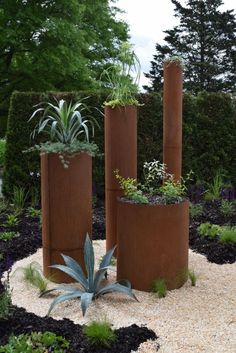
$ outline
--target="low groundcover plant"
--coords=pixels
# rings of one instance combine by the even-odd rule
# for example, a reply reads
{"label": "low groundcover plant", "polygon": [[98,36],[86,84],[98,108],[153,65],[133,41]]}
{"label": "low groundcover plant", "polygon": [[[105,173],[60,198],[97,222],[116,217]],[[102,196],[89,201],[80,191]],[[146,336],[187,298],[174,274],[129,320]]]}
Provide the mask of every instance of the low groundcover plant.
{"label": "low groundcover plant", "polygon": [[138,300],[132,292],[130,282],[126,280],[119,281],[115,283],[106,285],[105,287],[100,286],[110,266],[111,261],[115,248],[115,247],[105,254],[100,264],[99,269],[95,274],[94,269],[94,263],[95,263],[93,246],[88,234],[87,233],[84,248],[84,255],[85,265],[87,273],[87,278],[85,275],[79,263],[70,257],[62,254],[65,264],[66,265],[52,265],[51,267],[62,271],[74,279],[80,286],[80,288],[73,286],[62,284],[53,289],[44,292],[42,296],[50,292],[57,290],[65,291],[66,293],[60,295],[54,299],[49,309],[48,314],[49,315],[54,307],[58,304],[65,301],[77,298],[80,298],[81,302],[81,307],[83,315],[84,316],[88,307],[92,301],[98,298],[102,295],[116,291],[126,294],[136,300]]}
{"label": "low groundcover plant", "polygon": [[94,345],[98,345],[105,346],[109,347],[116,339],[116,335],[113,331],[110,323],[106,321],[96,322],[98,321],[93,321],[87,325],[83,327],[83,332],[90,342]]}

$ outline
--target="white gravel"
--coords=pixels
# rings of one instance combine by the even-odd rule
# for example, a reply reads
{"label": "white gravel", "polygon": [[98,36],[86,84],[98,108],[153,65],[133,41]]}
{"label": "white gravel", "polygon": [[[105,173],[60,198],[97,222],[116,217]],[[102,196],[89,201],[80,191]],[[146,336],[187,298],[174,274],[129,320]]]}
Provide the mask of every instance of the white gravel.
{"label": "white gravel", "polygon": [[[57,305],[51,315],[56,319],[68,318],[79,324],[87,323],[93,320],[106,319],[116,328],[133,324],[144,325],[155,331],[159,338],[155,341],[149,341],[142,344],[139,348],[138,353],[153,353],[157,351],[157,342],[161,347],[158,353],[236,353],[236,264],[217,265],[208,262],[205,257],[190,251],[189,258],[189,268],[194,270],[198,277],[196,287],[192,287],[188,281],[181,289],[168,292],[167,298],[159,299],[154,294],[138,291],[134,291],[140,302],[138,303],[126,296],[116,293],[106,295],[91,304],[84,319],[82,316],[79,299]],[[12,303],[40,316],[46,315],[54,294],[47,298],[38,298],[36,290],[22,281],[22,271],[14,271],[19,267],[25,266],[34,260],[42,265],[42,249],[33,255],[15,263],[10,278],[10,283],[12,290]],[[94,241],[96,258],[100,259],[105,252],[105,241]],[[115,281],[115,273],[110,272],[109,281]]]}

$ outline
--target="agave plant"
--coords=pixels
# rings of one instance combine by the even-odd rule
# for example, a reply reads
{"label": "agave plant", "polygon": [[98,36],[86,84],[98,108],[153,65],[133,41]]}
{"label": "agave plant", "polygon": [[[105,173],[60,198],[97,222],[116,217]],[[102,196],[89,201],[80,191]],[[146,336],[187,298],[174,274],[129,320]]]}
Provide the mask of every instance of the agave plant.
{"label": "agave plant", "polygon": [[37,115],[43,113],[32,134],[33,139],[36,133],[39,134],[43,132],[47,135],[49,135],[52,142],[60,142],[66,144],[71,144],[76,141],[80,139],[84,141],[89,142],[89,124],[92,131],[92,135],[94,135],[94,123],[97,124],[96,120],[90,117],[89,119],[82,117],[83,112],[88,109],[83,102],[77,102],[73,105],[71,101],[69,104],[64,100],[62,99],[55,105],[49,102],[45,103],[41,103],[37,106],[46,104],[46,107],[41,107],[35,110],[31,116],[29,120],[30,121]]}
{"label": "agave plant", "polygon": [[56,290],[61,290],[67,292],[56,297],[51,304],[47,315],[49,315],[55,306],[60,303],[71,299],[80,298],[81,302],[81,307],[83,315],[84,316],[88,307],[92,301],[96,299],[102,295],[116,291],[126,294],[138,301],[136,297],[132,292],[130,281],[125,280],[119,281],[115,283],[107,285],[103,287],[101,285],[102,280],[104,279],[109,268],[115,248],[115,247],[106,253],[103,257],[97,272],[94,271],[94,252],[92,242],[87,234],[84,247],[84,255],[85,265],[87,273],[87,278],[80,265],[72,258],[62,254],[65,264],[66,265],[52,265],[51,267],[62,271],[79,283],[80,288],[74,286],[62,284],[50,290],[45,291],[41,296]]}

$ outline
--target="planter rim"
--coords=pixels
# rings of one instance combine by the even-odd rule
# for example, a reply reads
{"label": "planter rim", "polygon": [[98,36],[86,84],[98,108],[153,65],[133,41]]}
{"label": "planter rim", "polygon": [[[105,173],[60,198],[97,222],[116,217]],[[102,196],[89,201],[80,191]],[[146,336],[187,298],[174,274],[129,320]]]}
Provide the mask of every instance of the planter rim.
{"label": "planter rim", "polygon": [[171,207],[181,205],[188,203],[189,203],[189,199],[188,198],[184,198],[181,202],[177,203],[166,204],[150,203],[142,203],[132,202],[132,200],[128,201],[125,201],[123,196],[122,198],[118,197],[117,200],[119,203],[131,205],[138,207],[144,207],[142,206],[153,207],[163,207],[163,206],[167,207]]}

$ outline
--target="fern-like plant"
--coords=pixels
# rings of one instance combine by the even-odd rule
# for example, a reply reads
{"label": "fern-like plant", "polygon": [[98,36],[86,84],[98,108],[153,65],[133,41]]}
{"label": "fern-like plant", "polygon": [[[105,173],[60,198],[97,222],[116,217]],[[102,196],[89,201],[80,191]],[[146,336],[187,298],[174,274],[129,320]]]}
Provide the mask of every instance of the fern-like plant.
{"label": "fern-like plant", "polygon": [[83,288],[77,288],[73,286],[62,284],[53,289],[44,292],[41,296],[56,290],[61,290],[67,292],[56,297],[51,304],[47,315],[49,315],[54,307],[58,304],[65,301],[77,298],[80,298],[81,302],[81,307],[83,315],[84,316],[88,307],[92,301],[105,294],[117,291],[128,295],[134,299],[137,300],[131,289],[131,285],[129,281],[125,280],[119,281],[113,284],[109,284],[104,287],[100,286],[110,266],[111,261],[115,248],[115,247],[105,254],[100,264],[98,271],[95,274],[94,267],[94,263],[95,263],[93,246],[88,234],[87,233],[84,248],[84,258],[87,276],[86,276],[78,262],[68,256],[62,254],[65,264],[65,265],[56,264],[51,266],[65,273],[75,280]]}

